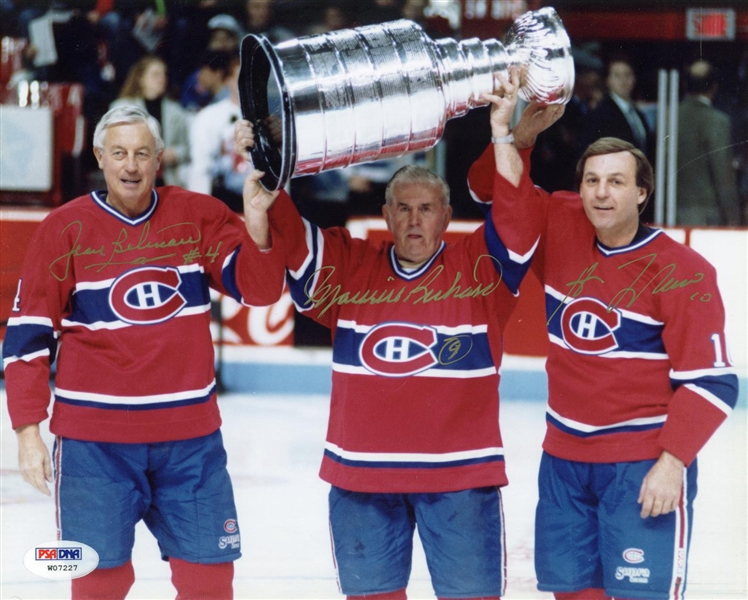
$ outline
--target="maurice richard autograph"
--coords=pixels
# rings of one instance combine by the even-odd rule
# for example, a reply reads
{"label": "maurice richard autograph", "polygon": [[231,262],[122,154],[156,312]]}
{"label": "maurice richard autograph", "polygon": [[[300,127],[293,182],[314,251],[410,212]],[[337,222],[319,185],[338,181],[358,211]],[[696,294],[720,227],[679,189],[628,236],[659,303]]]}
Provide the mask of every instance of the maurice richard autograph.
{"label": "maurice richard autograph", "polygon": [[[451,297],[459,299],[467,299],[487,296],[493,293],[501,283],[503,270],[500,261],[489,255],[481,255],[477,259],[472,272],[473,285],[461,285],[462,273],[458,270],[450,287],[442,290],[435,287],[444,270],[444,265],[439,265],[427,273],[419,283],[408,291],[409,285],[402,285],[399,289],[393,288],[381,290],[375,289],[360,290],[355,292],[341,291],[342,284],[333,285],[329,282],[336,270],[335,266],[324,266],[313,273],[305,283],[304,292],[307,298],[306,304],[311,305],[315,308],[323,306],[319,313],[320,317],[334,305],[354,304],[411,303],[415,304],[441,301]],[[488,283],[479,282],[478,269],[482,258],[493,260],[499,278]],[[392,281],[395,279],[389,276],[388,280]],[[312,283],[317,279],[316,286]]]}
{"label": "maurice richard autograph", "polygon": [[[99,256],[104,260],[88,264],[85,269],[95,268],[98,273],[107,266],[128,264],[141,265],[166,259],[175,256],[178,248],[186,246],[195,246],[183,254],[184,264],[188,264],[202,257],[198,246],[202,239],[201,232],[195,223],[188,222],[174,223],[151,234],[150,222],[145,224],[138,238],[131,240],[126,229],[122,228],[117,238],[108,243],[96,247],[84,246],[80,241],[83,230],[83,223],[77,220],[65,226],[61,233],[61,237],[69,230],[73,231],[75,238],[70,250],[52,261],[49,266],[50,273],[59,281],[63,281],[68,277],[72,259],[82,256]],[[214,251],[212,245],[205,254],[213,263],[218,255],[222,242],[219,242]],[[141,254],[154,249],[166,251],[156,256]]]}

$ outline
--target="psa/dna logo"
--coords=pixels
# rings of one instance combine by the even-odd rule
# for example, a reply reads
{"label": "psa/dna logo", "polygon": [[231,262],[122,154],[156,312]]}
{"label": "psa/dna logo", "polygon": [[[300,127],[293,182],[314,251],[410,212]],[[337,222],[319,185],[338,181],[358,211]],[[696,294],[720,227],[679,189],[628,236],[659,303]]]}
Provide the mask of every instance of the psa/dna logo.
{"label": "psa/dna logo", "polygon": [[439,363],[434,350],[438,340],[436,330],[431,327],[402,323],[388,323],[377,326],[368,332],[359,349],[359,357],[363,366],[372,372],[380,375],[392,377],[405,377],[424,371]]}
{"label": "psa/dna logo", "polygon": [[621,326],[621,315],[617,310],[608,308],[605,304],[595,298],[580,298],[572,301],[564,308],[561,317],[561,325],[564,342],[573,350],[581,354],[598,355],[611,351],[619,347],[614,332]]}
{"label": "psa/dna logo", "polygon": [[123,321],[131,324],[142,325],[157,323],[168,320],[180,312],[187,302],[179,290],[182,280],[179,271],[172,267],[144,267],[131,270],[119,276],[114,282],[109,294],[109,304],[116,316]]}
{"label": "psa/dna logo", "polygon": [[69,548],[36,548],[36,560],[82,560],[82,547],[71,547]]}
{"label": "psa/dna logo", "polygon": [[24,564],[28,570],[35,574],[46,578],[58,580],[67,580],[77,578],[86,575],[95,569],[99,561],[98,553],[90,546],[77,542],[61,540],[44,543],[30,549],[24,556]]}

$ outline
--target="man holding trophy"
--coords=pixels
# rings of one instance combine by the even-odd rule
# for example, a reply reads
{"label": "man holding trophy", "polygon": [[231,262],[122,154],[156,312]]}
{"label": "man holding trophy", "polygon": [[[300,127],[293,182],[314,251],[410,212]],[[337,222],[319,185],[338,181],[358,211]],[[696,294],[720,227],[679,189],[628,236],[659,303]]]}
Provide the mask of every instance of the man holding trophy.
{"label": "man holding trophy", "polygon": [[494,40],[432,43],[413,22],[401,21],[311,37],[272,46],[265,39],[248,36],[242,46],[241,102],[244,118],[235,125],[235,150],[254,164],[244,188],[245,203],[271,207],[262,218],[282,238],[286,254],[287,282],[298,310],[331,329],[333,342],[332,389],[329,423],[320,476],[332,485],[329,497],[330,528],[340,590],[352,599],[404,600],[410,574],[413,534],[417,526],[437,598],[498,598],[505,593],[506,555],[501,489],[507,482],[500,429],[498,393],[503,331],[518,296],[518,285],[529,267],[526,257],[511,254],[497,231],[499,214],[454,245],[442,240],[452,214],[447,183],[426,168],[404,166],[388,183],[382,213],[394,241],[379,243],[353,238],[345,228],[322,229],[302,218],[283,188],[289,177],[427,148],[439,141],[445,120],[489,101],[481,96],[492,91],[518,56],[530,63],[522,68],[530,90],[522,90],[525,99],[541,98],[557,107],[520,122],[514,132],[516,140],[531,139],[561,115],[574,83],[568,38],[551,8],[519,20],[506,47]]}
{"label": "man holding trophy", "polygon": [[[449,190],[444,181],[426,168],[407,166],[398,171],[387,186],[383,215],[395,242],[378,244],[353,238],[345,228],[321,229],[301,218],[285,191],[267,191],[258,183],[265,173],[255,170],[247,177],[244,201],[263,206],[273,205],[267,216],[286,246],[287,281],[298,309],[333,331],[333,382],[329,424],[320,476],[332,485],[329,500],[331,533],[339,585],[348,598],[404,599],[410,573],[413,533],[417,525],[438,598],[499,598],[503,593],[507,576],[501,489],[507,482],[499,422],[498,373],[502,355],[502,331],[515,304],[518,286],[528,266],[509,257],[492,221],[453,245],[442,240],[450,219]],[[235,125],[235,150],[247,157],[256,140],[250,121],[242,120]]]}
{"label": "man holding trophy", "polygon": [[[697,475],[697,454],[736,405],[738,385],[725,343],[725,311],[717,284],[716,271],[702,256],[639,220],[653,189],[653,169],[642,152],[626,141],[603,137],[586,148],[575,170],[579,192],[545,192],[530,181],[529,148],[535,140],[523,134],[522,143],[495,142],[471,168],[469,179],[472,196],[503,216],[496,227],[514,254],[526,256],[544,287],[550,351],[546,364],[549,392],[535,528],[535,563],[539,590],[552,591],[558,600],[602,600],[606,598],[684,598]],[[509,115],[515,111],[517,74],[490,97],[493,136],[509,136]],[[529,105],[521,119],[542,125],[551,121],[542,115],[555,109]]]}

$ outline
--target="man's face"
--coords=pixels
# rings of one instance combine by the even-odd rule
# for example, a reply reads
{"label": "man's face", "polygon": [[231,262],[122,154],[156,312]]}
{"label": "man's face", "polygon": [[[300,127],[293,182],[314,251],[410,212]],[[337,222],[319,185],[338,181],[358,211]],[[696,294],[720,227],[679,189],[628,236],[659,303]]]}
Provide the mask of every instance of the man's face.
{"label": "man's face", "polygon": [[608,246],[617,247],[629,243],[635,234],[639,223],[639,205],[648,197],[645,188],[638,187],[636,183],[636,160],[629,152],[624,151],[615,153],[589,157],[585,162],[584,171],[580,187],[585,213],[595,228],[599,240]]}
{"label": "man's face", "polygon": [[607,81],[608,89],[625,100],[631,100],[633,89],[636,82],[635,74],[631,66],[624,62],[615,62],[610,65]]}
{"label": "man's face", "polygon": [[223,86],[224,82],[222,70],[214,70],[207,66],[203,66],[199,70],[197,76],[198,84],[203,91],[208,91],[215,95]]}
{"label": "man's face", "polygon": [[398,258],[410,263],[419,264],[429,259],[438,249],[442,241],[443,234],[449,223],[452,211],[451,206],[445,206],[436,186],[404,182],[394,185],[394,202],[383,205],[383,214],[388,227],[394,238],[395,252]]}
{"label": "man's face", "polygon": [[104,149],[94,148],[99,167],[103,170],[108,190],[107,201],[121,212],[130,216],[138,215],[148,206],[162,155],[156,151],[156,141],[145,123],[115,125],[105,131]]}

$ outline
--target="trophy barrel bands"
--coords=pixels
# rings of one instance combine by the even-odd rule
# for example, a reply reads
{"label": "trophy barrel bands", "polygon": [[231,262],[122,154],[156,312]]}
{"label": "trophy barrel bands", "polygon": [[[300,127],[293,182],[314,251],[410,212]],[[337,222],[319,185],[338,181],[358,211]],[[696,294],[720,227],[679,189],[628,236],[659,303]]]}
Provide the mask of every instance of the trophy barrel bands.
{"label": "trophy barrel bands", "polygon": [[[242,41],[239,89],[242,115],[254,124],[256,143],[252,153],[253,163],[266,174],[261,183],[272,191],[284,186],[290,178],[430,148],[442,138],[446,121],[486,102],[480,97],[497,89],[499,75],[506,76],[509,66],[521,65],[525,99],[547,103],[568,101],[574,81],[569,40],[554,10],[543,9],[520,17],[510,33],[512,44],[506,47],[495,40],[431,40],[415,22],[403,20],[299,38],[273,46],[263,36],[249,35]],[[528,17],[539,13],[538,20]]]}

